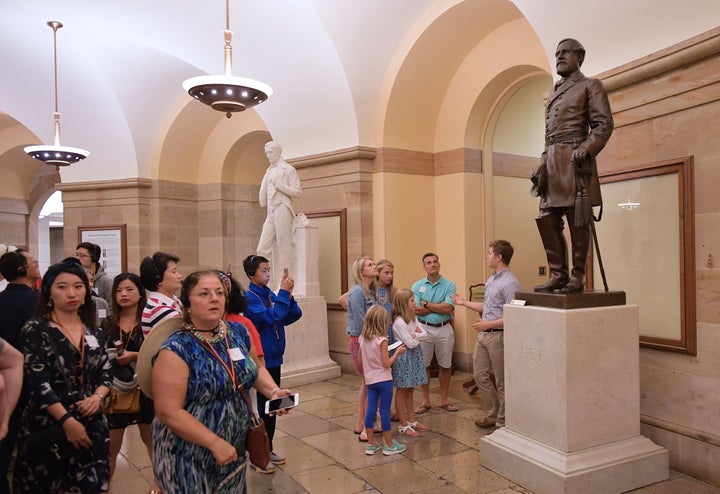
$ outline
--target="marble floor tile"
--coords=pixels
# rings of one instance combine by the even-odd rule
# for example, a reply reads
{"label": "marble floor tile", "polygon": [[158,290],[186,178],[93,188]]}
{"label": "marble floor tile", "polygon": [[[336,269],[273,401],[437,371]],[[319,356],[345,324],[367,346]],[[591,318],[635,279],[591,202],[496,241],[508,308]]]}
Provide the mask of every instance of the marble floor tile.
{"label": "marble floor tile", "polygon": [[[436,489],[446,484],[446,480],[441,479],[419,464],[404,457],[398,461],[385,462],[357,470],[356,474],[364,478],[366,482],[379,491],[384,493],[405,494],[411,494],[423,489],[432,488]],[[398,458],[403,455],[394,455]]]}
{"label": "marble floor tile", "polygon": [[294,477],[309,493],[318,494],[327,494],[367,492],[367,486],[365,481],[354,473],[345,469],[338,465],[334,464],[320,468],[310,469],[298,472]]}
{"label": "marble floor tile", "polygon": [[326,419],[357,413],[357,404],[337,399],[333,397],[324,397],[304,403],[300,410],[304,412],[321,418]]}
{"label": "marble floor tile", "polygon": [[512,482],[483,467],[480,464],[479,451],[475,449],[468,449],[457,453],[440,455],[429,459],[419,461],[418,463],[436,475],[445,479],[467,492],[478,494],[485,494],[490,493],[513,486]]}
{"label": "marble floor tile", "polygon": [[[433,430],[415,439],[397,433],[397,422],[393,422],[393,437],[408,447],[404,453],[385,457],[379,452],[372,456],[364,455],[365,443],[361,443],[353,432],[357,410],[357,391],[361,382],[358,376],[345,374],[334,379],[295,387],[293,391],[301,393],[301,405],[289,415],[279,417],[274,442],[275,449],[287,458],[287,463],[277,468],[274,474],[264,475],[251,470],[247,473],[249,493],[278,494],[393,494],[404,493],[427,494],[534,494],[480,465],[479,440],[493,431],[477,428],[473,422],[481,416],[482,401],[478,395],[470,396],[462,384],[469,377],[465,374],[455,374],[452,379],[449,398],[460,410],[450,413],[440,408],[439,386],[436,378],[431,380],[431,410],[415,418]],[[153,475],[150,459],[135,426],[127,429],[110,490],[111,494],[148,492]],[[672,471],[669,480],[634,490],[631,494],[720,494],[720,489]],[[421,403],[421,392],[417,390],[414,397],[416,406]]]}
{"label": "marble floor tile", "polygon": [[307,470],[310,470],[335,464],[334,459],[324,453],[319,449],[310,445],[302,440],[291,436],[280,439],[274,439],[274,449],[286,457],[286,463],[280,467],[290,475]]}
{"label": "marble floor tile", "polygon": [[314,435],[340,429],[342,427],[331,422],[303,412],[299,408],[288,415],[281,417],[282,421],[278,421],[276,427],[276,431],[283,431],[288,434],[295,437],[302,437]]}

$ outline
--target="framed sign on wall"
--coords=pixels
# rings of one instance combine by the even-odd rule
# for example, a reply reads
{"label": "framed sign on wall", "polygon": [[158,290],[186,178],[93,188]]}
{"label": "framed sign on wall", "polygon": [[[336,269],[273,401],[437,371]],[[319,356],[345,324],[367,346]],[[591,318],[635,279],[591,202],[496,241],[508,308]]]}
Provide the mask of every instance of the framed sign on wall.
{"label": "framed sign on wall", "polygon": [[90,242],[99,245],[101,250],[101,254],[99,262],[106,272],[108,277],[112,279],[122,272],[127,271],[127,263],[126,224],[121,225],[93,226],[78,226],[78,243],[85,242]]}

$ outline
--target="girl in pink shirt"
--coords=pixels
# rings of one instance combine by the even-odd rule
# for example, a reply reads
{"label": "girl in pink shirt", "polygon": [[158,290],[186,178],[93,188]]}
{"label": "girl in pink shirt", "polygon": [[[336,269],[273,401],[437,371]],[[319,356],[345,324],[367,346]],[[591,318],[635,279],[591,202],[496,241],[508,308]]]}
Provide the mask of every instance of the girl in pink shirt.
{"label": "girl in pink shirt", "polygon": [[382,447],[374,441],[373,425],[379,402],[381,421],[385,445],[383,449],[383,455],[392,455],[401,453],[407,448],[392,438],[390,411],[392,399],[393,385],[391,367],[399,355],[405,353],[405,347],[401,345],[391,358],[388,354],[388,346],[387,331],[390,324],[388,313],[382,306],[374,305],[367,310],[364,321],[361,338],[359,340],[360,352],[367,391],[367,407],[365,417],[365,424],[368,441],[365,450],[366,455],[372,455]]}

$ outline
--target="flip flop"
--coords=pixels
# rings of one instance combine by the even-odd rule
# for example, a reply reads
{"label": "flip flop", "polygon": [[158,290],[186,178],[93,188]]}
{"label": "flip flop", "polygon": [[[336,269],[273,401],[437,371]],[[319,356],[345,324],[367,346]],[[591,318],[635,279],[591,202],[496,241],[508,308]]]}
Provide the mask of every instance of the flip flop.
{"label": "flip flop", "polygon": [[431,407],[432,409],[431,405],[420,404],[414,411],[414,413],[420,415],[426,413]]}
{"label": "flip flop", "polygon": [[456,412],[460,410],[454,405],[449,403],[445,403],[447,404],[442,404],[438,406],[449,412]]}

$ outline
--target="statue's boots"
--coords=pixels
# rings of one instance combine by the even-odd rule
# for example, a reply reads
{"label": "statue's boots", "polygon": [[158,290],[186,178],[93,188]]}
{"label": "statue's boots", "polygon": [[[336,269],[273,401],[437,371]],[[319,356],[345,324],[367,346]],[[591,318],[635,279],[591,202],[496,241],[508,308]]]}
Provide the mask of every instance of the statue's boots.
{"label": "statue's boots", "polygon": [[548,281],[542,285],[533,287],[535,292],[550,292],[565,287],[568,282],[567,244],[563,232],[563,221],[561,216],[557,215],[548,215],[536,219],[537,225],[546,254],[550,270],[550,277]]}
{"label": "statue's boots", "polygon": [[591,225],[589,223],[583,226],[577,227],[574,226],[574,219],[568,214],[568,222],[572,244],[572,270],[570,280],[565,287],[561,289],[561,293],[577,293],[584,291],[584,282],[585,270],[590,244]]}

